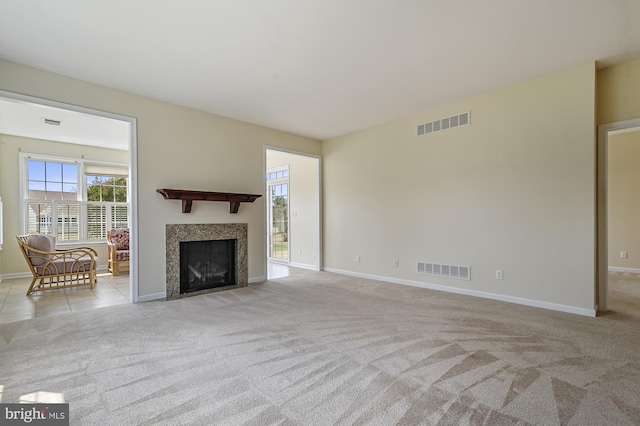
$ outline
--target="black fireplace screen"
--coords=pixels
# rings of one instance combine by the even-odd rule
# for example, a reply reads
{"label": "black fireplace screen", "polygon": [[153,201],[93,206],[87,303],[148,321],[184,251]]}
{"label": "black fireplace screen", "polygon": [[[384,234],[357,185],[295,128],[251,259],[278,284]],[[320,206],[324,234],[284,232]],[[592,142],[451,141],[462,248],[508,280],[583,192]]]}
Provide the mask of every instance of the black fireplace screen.
{"label": "black fireplace screen", "polygon": [[225,286],[236,285],[236,253],[237,239],[213,240],[180,242],[180,294],[188,293]]}

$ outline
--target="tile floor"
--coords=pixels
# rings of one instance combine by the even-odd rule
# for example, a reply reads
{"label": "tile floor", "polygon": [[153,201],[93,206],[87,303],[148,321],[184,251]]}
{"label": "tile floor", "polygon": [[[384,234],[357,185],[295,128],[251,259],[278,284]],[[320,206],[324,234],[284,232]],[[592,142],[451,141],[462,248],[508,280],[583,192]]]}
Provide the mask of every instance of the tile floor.
{"label": "tile floor", "polygon": [[39,317],[43,317],[125,303],[129,303],[129,273],[121,273],[117,278],[106,272],[99,273],[97,282],[93,289],[86,287],[80,287],[40,292],[30,296],[26,296],[26,292],[31,282],[31,278],[24,278],[6,279],[0,282],[0,324]]}
{"label": "tile floor", "polygon": [[268,279],[274,279],[289,276],[289,265],[284,263],[272,262],[268,261],[268,266],[267,273]]}
{"label": "tile floor", "polygon": [[268,279],[275,279],[304,273],[309,272],[308,270],[289,266],[289,265],[285,263],[275,262],[269,261],[267,273],[268,273]]}

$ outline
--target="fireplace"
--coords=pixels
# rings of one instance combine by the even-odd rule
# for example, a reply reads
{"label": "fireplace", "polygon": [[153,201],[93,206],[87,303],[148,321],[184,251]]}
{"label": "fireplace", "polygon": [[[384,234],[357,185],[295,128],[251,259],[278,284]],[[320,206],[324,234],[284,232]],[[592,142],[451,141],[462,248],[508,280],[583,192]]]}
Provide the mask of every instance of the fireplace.
{"label": "fireplace", "polygon": [[166,224],[166,299],[172,299],[209,292],[248,286],[248,228],[246,223],[234,223],[230,224]]}
{"label": "fireplace", "polygon": [[180,294],[191,293],[221,287],[236,285],[236,239],[228,239],[226,240],[186,241],[180,241]]}

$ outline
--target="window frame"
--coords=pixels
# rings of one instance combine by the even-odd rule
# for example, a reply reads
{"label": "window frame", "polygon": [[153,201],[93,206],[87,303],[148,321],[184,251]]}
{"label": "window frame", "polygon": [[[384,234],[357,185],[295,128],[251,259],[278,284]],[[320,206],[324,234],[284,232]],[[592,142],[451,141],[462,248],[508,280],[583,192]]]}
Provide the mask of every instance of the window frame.
{"label": "window frame", "polygon": [[[291,227],[290,196],[291,192],[290,177],[290,164],[278,166],[266,170],[265,178],[266,188],[265,188],[267,211],[267,257],[269,261],[288,263],[291,261],[291,252],[290,248],[291,234]],[[273,257],[273,211],[272,204],[273,200],[272,187],[277,185],[287,184],[287,210],[286,214],[287,232],[287,241],[289,245],[288,253],[286,258]],[[281,177],[271,176],[280,172],[285,172]]]}
{"label": "window frame", "polygon": [[[265,180],[267,183],[280,182],[287,182],[287,184],[289,180],[290,168],[288,163],[284,165],[278,166],[271,168],[267,169],[265,176]],[[276,174],[279,172],[286,172],[286,175],[279,177],[270,177],[271,174]]]}
{"label": "window frame", "polygon": [[[102,239],[88,238],[88,217],[87,206],[91,204],[106,205],[107,216],[106,223],[107,230],[114,220],[109,220],[113,206],[127,206],[127,222],[131,224],[130,179],[130,168],[127,164],[58,156],[20,152],[19,170],[20,198],[20,225],[21,233],[26,234],[28,225],[26,216],[29,203],[49,203],[52,207],[52,234],[56,239],[56,245],[76,245],[84,243],[97,244],[106,243],[106,237]],[[28,198],[29,194],[29,160],[77,165],[78,193],[77,200],[52,200],[32,199]],[[127,200],[123,202],[87,201],[87,192],[88,186],[86,181],[85,164],[97,165],[116,168],[125,168],[129,170],[126,180]],[[79,240],[58,240],[58,215],[57,210],[60,203],[68,204],[75,203],[79,204]],[[118,173],[113,176],[123,176]],[[92,177],[96,173],[90,173]]]}

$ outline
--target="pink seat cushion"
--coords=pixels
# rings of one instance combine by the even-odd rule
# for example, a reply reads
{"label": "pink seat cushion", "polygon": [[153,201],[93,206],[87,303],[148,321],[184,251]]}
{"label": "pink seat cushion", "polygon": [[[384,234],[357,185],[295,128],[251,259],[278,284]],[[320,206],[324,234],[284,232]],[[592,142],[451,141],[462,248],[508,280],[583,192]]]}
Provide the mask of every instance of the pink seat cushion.
{"label": "pink seat cushion", "polygon": [[129,250],[129,228],[113,228],[110,233],[110,241],[116,246],[116,250]]}
{"label": "pink seat cushion", "polygon": [[117,250],[116,253],[116,260],[120,261],[124,261],[129,260],[129,254],[130,254],[129,250]]}
{"label": "pink seat cushion", "polygon": [[[57,275],[64,273],[77,273],[88,272],[92,271],[91,264],[92,257],[87,255],[75,259],[69,258],[64,260],[62,259],[56,260],[45,265],[36,268],[37,274],[38,276]],[[94,269],[98,262],[98,258],[94,256]]]}

